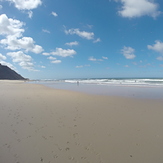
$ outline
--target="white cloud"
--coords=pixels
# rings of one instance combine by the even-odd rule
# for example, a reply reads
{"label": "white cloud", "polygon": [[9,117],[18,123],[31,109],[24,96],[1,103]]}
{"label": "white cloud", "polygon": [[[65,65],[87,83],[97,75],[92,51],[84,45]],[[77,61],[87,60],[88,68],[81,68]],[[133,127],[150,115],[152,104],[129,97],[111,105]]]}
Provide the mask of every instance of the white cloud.
{"label": "white cloud", "polygon": [[86,27],[88,27],[90,29],[94,28],[93,27],[93,25],[87,24]]}
{"label": "white cloud", "polygon": [[101,40],[102,39],[98,38],[92,42],[95,42],[93,43],[101,42]]}
{"label": "white cloud", "polygon": [[50,13],[55,17],[57,17],[59,15],[55,12]]}
{"label": "white cloud", "polygon": [[72,49],[68,49],[56,48],[56,50],[50,53],[50,54],[62,57],[74,57],[72,56],[76,54],[76,51]]}
{"label": "white cloud", "polygon": [[61,63],[61,60],[54,60],[50,62],[56,64]]}
{"label": "white cloud", "polygon": [[103,57],[105,56],[101,57],[106,60],[109,58],[107,57]]}
{"label": "white cloud", "polygon": [[51,56],[49,57],[47,58],[51,60],[56,60],[57,58]]}
{"label": "white cloud", "polygon": [[90,56],[88,60],[91,61],[104,61],[101,59],[97,59],[92,56],[91,57]]}
{"label": "white cloud", "polygon": [[0,61],[5,60],[6,60],[6,56],[5,56],[0,53]]}
{"label": "white cloud", "polygon": [[65,30],[66,35],[67,34],[74,35],[74,34],[79,36],[80,37],[84,38],[85,39],[91,40],[94,39],[94,33],[92,32],[80,31],[77,27],[76,29],[72,28],[73,29]]}
{"label": "white cloud", "polygon": [[50,62],[56,64],[61,63],[61,60],[57,60],[57,58],[51,56],[47,58],[52,61]]}
{"label": "white cloud", "polygon": [[20,39],[14,38],[16,37],[9,36],[5,39],[0,40],[0,43],[6,46],[6,49],[14,50],[18,50],[23,49],[27,52],[30,51],[37,54],[42,52],[43,50],[43,48],[41,46],[37,45],[36,46],[34,40],[30,37],[23,37]]}
{"label": "white cloud", "polygon": [[137,65],[139,64],[136,62],[132,62],[132,64],[136,66]]}
{"label": "white cloud", "polygon": [[76,66],[76,68],[83,68],[83,65],[79,65],[81,66]]}
{"label": "white cloud", "polygon": [[87,59],[90,61],[94,61],[92,62],[101,61],[99,62],[109,59],[106,57],[102,56],[102,59],[98,59],[93,57],[94,56],[92,56]]}
{"label": "white cloud", "polygon": [[34,68],[34,66],[32,62],[23,62],[23,61],[18,64],[24,69],[26,69],[30,71],[36,71]]}
{"label": "white cloud", "polygon": [[10,18],[8,18],[6,14],[2,14],[1,16],[0,14],[0,35],[11,36],[17,37],[21,37],[23,32],[24,32],[24,28],[23,30],[22,27],[24,24],[24,23],[18,20]]}
{"label": "white cloud", "polygon": [[25,54],[21,51],[17,51],[19,52],[10,52],[6,54],[11,57],[13,60],[13,62],[31,62],[32,60],[31,56]]}
{"label": "white cloud", "polygon": [[51,54],[49,53],[46,52],[42,53],[42,55],[49,56]]}
{"label": "white cloud", "polygon": [[65,43],[65,45],[72,46],[74,46],[75,44],[75,46],[80,44],[76,41],[72,42]]}
{"label": "white cloud", "polygon": [[32,18],[33,14],[33,12],[32,11],[28,11],[28,17],[31,18]]}
{"label": "white cloud", "polygon": [[56,48],[56,50],[52,52],[48,53],[41,53],[46,56],[50,56],[48,58],[48,59],[52,61],[50,62],[56,64],[63,62],[60,60],[56,60],[58,59],[52,56],[51,56],[48,55],[52,55],[62,57],[74,57],[72,56],[76,54],[76,51],[72,49],[68,49]]}
{"label": "white cloud", "polygon": [[66,28],[64,31],[68,36],[68,34],[72,35],[76,35],[82,38],[89,40],[93,40],[93,43],[101,42],[101,39],[99,38],[95,39],[94,36],[95,36],[93,32],[80,31],[78,28],[72,28],[68,30]]}
{"label": "white cloud", "polygon": [[122,8],[119,12],[119,13],[122,17],[126,17],[131,18],[145,16],[145,15],[154,17],[154,18],[158,16],[158,15],[162,12],[158,11],[158,6],[159,8],[158,4],[154,3],[154,0],[116,0],[114,1],[119,1],[123,4]]}
{"label": "white cloud", "polygon": [[51,34],[50,33],[50,31],[46,30],[47,29],[42,29],[43,32]]}
{"label": "white cloud", "polygon": [[92,61],[96,61],[97,59],[92,56],[91,57],[90,56],[88,60]]}
{"label": "white cloud", "polygon": [[149,45],[148,46],[147,45],[148,49],[153,50],[162,54],[163,54],[163,42],[156,40],[154,45]]}
{"label": "white cloud", "polygon": [[24,69],[26,69],[30,71],[37,71],[34,69],[34,65],[32,61],[32,57],[23,53],[22,51],[17,51],[19,52],[10,52],[6,54],[11,57],[13,62],[15,63],[19,63],[20,66]]}
{"label": "white cloud", "polygon": [[[163,42],[162,42],[158,40],[157,41],[156,39],[155,44],[146,46],[149,48],[147,49],[153,50],[161,54],[162,55],[163,55]],[[158,60],[163,61],[163,56],[158,56],[160,57],[155,58]]]}
{"label": "white cloud", "polygon": [[0,43],[4,45],[6,49],[14,50],[18,50],[23,49],[28,52],[29,51],[36,53],[41,53],[43,50],[44,49],[40,46],[35,44],[34,40],[30,37],[22,37],[24,30],[22,27],[24,24],[24,23],[20,21],[15,19],[9,18],[4,14],[3,13],[0,17],[0,35],[1,35],[5,36],[5,39],[0,40]]}
{"label": "white cloud", "polygon": [[128,59],[133,59],[137,56],[134,55],[135,50],[134,49],[130,47],[125,47],[124,45],[124,47],[121,51],[125,58]]}
{"label": "white cloud", "polygon": [[158,59],[156,60],[163,61],[163,56],[160,56],[156,58]]}
{"label": "white cloud", "polygon": [[41,0],[5,0],[10,2],[13,3],[14,3],[15,7],[20,10],[31,10],[36,8],[43,3],[42,2]]}
{"label": "white cloud", "polygon": [[4,61],[0,61],[1,64],[7,66],[12,69],[15,70],[17,69],[10,63]]}
{"label": "white cloud", "polygon": [[76,66],[76,68],[81,68],[86,67],[90,67],[90,65],[79,65],[81,66]]}

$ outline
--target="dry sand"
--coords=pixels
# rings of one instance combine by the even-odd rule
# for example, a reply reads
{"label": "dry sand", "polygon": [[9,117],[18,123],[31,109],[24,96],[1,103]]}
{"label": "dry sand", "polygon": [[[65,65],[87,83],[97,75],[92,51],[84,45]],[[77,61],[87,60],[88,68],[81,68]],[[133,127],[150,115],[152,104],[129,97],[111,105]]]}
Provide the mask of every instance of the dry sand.
{"label": "dry sand", "polygon": [[51,89],[41,85],[30,84],[18,81],[0,81],[0,163],[74,163],[163,163],[163,100],[152,100],[125,98],[104,96],[90,95],[68,91]]}

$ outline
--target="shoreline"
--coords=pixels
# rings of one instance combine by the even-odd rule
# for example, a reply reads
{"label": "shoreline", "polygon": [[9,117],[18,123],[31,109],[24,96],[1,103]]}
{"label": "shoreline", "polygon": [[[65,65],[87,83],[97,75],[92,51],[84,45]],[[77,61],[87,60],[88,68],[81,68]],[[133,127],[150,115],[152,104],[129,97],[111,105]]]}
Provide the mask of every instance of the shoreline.
{"label": "shoreline", "polygon": [[163,100],[153,99],[142,99],[97,95],[93,95],[65,90],[52,89],[42,85],[13,81],[0,82],[0,130],[1,134],[0,141],[0,158],[1,162],[7,162],[26,163],[33,162],[38,163],[45,162],[50,163],[54,162],[59,163],[63,162],[70,163],[68,162],[75,163],[79,162],[86,163],[90,162],[97,163],[115,162],[116,163],[122,162],[129,163],[142,163],[146,162],[150,163],[163,161],[162,157],[163,141],[162,118],[163,112],[162,108],[163,104]]}
{"label": "shoreline", "polygon": [[163,99],[163,87],[161,86],[144,86],[138,85],[140,86],[130,85],[115,85],[109,84],[111,85],[100,84],[102,85],[94,84],[72,83],[60,82],[56,82],[53,81],[49,82],[32,82],[30,83],[38,84],[46,86],[50,88],[62,90],[67,90],[82,93],[93,95],[113,96],[118,97],[133,98],[142,99]]}

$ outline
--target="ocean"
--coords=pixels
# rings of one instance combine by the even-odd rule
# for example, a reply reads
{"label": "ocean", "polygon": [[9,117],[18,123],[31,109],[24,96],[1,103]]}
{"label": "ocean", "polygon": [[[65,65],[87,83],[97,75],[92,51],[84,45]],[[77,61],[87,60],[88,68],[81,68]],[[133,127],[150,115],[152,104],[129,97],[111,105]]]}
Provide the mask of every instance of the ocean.
{"label": "ocean", "polygon": [[163,78],[93,78],[89,79],[70,79],[54,80],[50,79],[38,80],[33,81],[34,83],[46,85],[46,86],[57,89],[61,89],[74,91],[92,94],[104,95],[115,96],[121,96],[139,98],[146,98],[163,99]]}

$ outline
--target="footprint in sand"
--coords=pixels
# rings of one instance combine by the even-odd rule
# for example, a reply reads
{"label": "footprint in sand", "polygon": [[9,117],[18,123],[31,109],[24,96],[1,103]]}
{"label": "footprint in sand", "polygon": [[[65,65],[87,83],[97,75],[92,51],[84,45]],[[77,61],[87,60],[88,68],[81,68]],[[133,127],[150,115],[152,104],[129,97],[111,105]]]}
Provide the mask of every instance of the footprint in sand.
{"label": "footprint in sand", "polygon": [[68,147],[64,150],[69,151],[71,149]]}
{"label": "footprint in sand", "polygon": [[77,138],[78,134],[79,133],[74,133],[73,136],[75,138]]}

